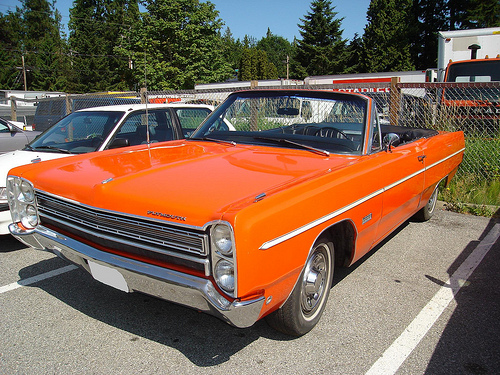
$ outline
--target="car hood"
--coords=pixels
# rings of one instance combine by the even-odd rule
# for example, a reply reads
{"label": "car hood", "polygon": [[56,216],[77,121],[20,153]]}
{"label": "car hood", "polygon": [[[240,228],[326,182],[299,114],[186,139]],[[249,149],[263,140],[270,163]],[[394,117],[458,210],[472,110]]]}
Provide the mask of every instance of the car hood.
{"label": "car hood", "polygon": [[49,152],[27,151],[19,150],[10,152],[0,155],[0,187],[5,187],[6,179],[8,173],[11,169],[19,166],[33,163],[37,163],[41,161],[50,160],[63,157],[72,156],[67,154]]}
{"label": "car hood", "polygon": [[202,226],[210,221],[221,219],[224,213],[232,208],[245,206],[255,201],[257,196],[264,193],[268,196],[290,186],[323,174],[354,161],[356,157],[342,156],[327,157],[308,151],[276,148],[189,141],[182,140],[164,143],[149,147],[143,146],[101,152],[97,154],[73,157],[69,160],[57,160],[22,169],[15,172],[35,183],[35,188],[91,206],[118,212],[164,220],[181,222],[189,225]]}

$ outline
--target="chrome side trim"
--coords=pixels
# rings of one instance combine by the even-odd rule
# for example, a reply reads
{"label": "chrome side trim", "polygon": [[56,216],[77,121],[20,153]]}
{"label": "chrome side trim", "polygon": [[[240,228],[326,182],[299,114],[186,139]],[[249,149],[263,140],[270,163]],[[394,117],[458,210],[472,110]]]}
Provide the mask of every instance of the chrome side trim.
{"label": "chrome side trim", "polygon": [[235,300],[231,302],[223,295],[219,293],[210,280],[188,274],[141,262],[102,251],[66,236],[62,235],[40,225],[34,230],[28,232],[21,229],[15,224],[10,224],[9,229],[14,237],[36,249],[51,252],[68,261],[77,265],[90,272],[89,260],[104,266],[117,270],[124,278],[130,291],[135,291],[151,295],[172,302],[196,309],[217,317],[236,327],[245,328],[254,324],[258,319],[265,300],[263,295],[245,301]]}
{"label": "chrome side trim", "polygon": [[450,155],[403,178],[356,201],[342,208],[311,222],[288,233],[266,242],[259,247],[260,250],[266,250],[281,243],[301,234],[338,216],[355,207],[404,182],[434,167],[459,154],[465,150],[463,147],[462,149]]}

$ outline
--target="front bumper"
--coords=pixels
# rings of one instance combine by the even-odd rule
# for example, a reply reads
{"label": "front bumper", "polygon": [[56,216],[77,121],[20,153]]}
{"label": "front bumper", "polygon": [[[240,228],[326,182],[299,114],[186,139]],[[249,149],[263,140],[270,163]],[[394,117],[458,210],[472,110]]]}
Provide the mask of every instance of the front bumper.
{"label": "front bumper", "polygon": [[125,280],[129,290],[140,292],[196,309],[215,316],[236,327],[243,328],[253,325],[259,317],[264,301],[263,296],[250,300],[230,302],[215,289],[211,281],[206,279],[104,252],[66,236],[62,235],[42,226],[38,226],[35,230],[29,231],[22,230],[15,224],[10,224],[9,229],[11,234],[19,240],[29,246],[39,250],[49,251],[79,266],[92,273],[89,266],[89,261],[111,268],[119,272]]}
{"label": "front bumper", "polygon": [[3,207],[0,207],[0,235],[10,234],[9,233],[9,231],[8,226],[12,223],[12,219],[10,211],[7,206]]}

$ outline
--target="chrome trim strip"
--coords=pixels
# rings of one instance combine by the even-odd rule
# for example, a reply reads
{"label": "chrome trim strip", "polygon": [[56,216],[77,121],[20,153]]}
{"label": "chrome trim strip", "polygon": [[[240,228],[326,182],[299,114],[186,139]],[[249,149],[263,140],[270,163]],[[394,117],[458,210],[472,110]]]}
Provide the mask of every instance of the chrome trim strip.
{"label": "chrome trim strip", "polygon": [[459,154],[465,150],[463,147],[462,149],[418,171],[401,179],[358,200],[340,209],[309,223],[286,234],[264,243],[260,246],[259,250],[266,250],[292,238],[302,233],[336,217],[376,196],[414,177]]}
{"label": "chrome trim strip", "polygon": [[107,214],[124,216],[125,217],[129,217],[132,219],[136,219],[160,223],[164,225],[166,224],[170,225],[198,231],[204,231],[210,223],[208,223],[203,227],[196,226],[192,225],[184,224],[177,222],[169,221],[158,219],[152,217],[130,214],[122,212],[104,209],[92,206],[64,197],[45,191],[38,189],[34,189],[35,191],[52,197],[64,201],[86,208],[102,212]]}

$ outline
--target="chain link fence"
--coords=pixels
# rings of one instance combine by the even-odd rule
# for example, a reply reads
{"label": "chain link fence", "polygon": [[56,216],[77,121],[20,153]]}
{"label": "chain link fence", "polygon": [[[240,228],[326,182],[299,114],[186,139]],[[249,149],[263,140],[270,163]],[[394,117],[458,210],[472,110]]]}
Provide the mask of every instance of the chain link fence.
{"label": "chain link fence", "polygon": [[[500,179],[500,82],[476,83],[396,83],[365,83],[310,86],[301,85],[272,87],[266,86],[257,86],[252,89],[309,89],[332,90],[361,93],[374,99],[383,123],[396,125],[428,128],[438,130],[455,131],[459,130],[464,131],[466,138],[466,148],[464,160],[459,170],[459,175],[466,175],[472,178],[488,181]],[[187,103],[201,103],[217,106],[232,92],[239,89],[233,87],[228,89],[171,91],[151,91],[69,95],[53,98],[39,99],[35,101],[36,111],[33,122],[37,130],[44,130],[69,113],[82,108],[119,104],[144,103],[167,103],[179,101]]]}

